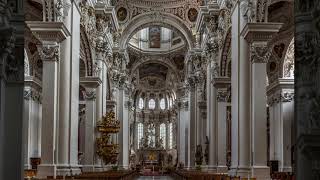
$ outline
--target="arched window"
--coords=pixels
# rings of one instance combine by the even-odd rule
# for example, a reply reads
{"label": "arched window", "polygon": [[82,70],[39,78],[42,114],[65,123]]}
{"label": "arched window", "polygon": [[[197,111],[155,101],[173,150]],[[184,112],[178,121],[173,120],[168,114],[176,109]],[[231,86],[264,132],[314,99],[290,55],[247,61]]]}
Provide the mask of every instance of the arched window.
{"label": "arched window", "polygon": [[143,125],[144,124],[140,123],[138,125],[138,133],[137,131],[138,137],[138,150],[140,147],[141,142],[142,144],[143,130]]}
{"label": "arched window", "polygon": [[169,125],[169,149],[172,149],[173,147],[173,125],[171,122]]}
{"label": "arched window", "polygon": [[163,111],[165,108],[165,99],[163,97],[160,101],[160,107]]}
{"label": "arched window", "polygon": [[150,99],[148,105],[150,110],[151,109],[155,109],[155,100],[154,99]]}
{"label": "arched window", "polygon": [[166,147],[166,126],[164,123],[160,125],[160,139],[162,139],[162,144],[165,149]]}
{"label": "arched window", "polygon": [[144,107],[144,102],[142,98],[140,98],[138,104],[139,109],[143,109]]}

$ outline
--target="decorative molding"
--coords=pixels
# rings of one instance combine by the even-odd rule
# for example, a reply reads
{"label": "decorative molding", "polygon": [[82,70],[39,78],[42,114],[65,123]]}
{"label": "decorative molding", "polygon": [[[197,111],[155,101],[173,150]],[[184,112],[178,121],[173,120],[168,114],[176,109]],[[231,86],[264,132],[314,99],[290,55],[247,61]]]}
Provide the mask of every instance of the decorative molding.
{"label": "decorative molding", "polygon": [[290,102],[294,100],[294,92],[292,91],[285,91],[281,93],[281,102]]}
{"label": "decorative molding", "polygon": [[218,90],[217,93],[216,98],[218,102],[228,102],[230,98],[230,93],[226,90]]}
{"label": "decorative molding", "polygon": [[[119,10],[126,13],[121,13],[123,21],[119,22],[124,26],[128,24],[135,18],[140,15],[152,12],[154,18],[161,18],[161,13],[168,13],[178,19],[186,25],[186,26],[191,28],[195,25],[195,21],[192,20],[196,18],[199,11],[199,7],[202,3],[199,1],[193,0],[181,1],[183,0],[175,1],[152,1],[148,0],[138,1],[133,1],[119,0],[116,4],[117,13],[119,19],[119,13],[118,15]],[[191,9],[195,9],[196,11],[191,13]]]}
{"label": "decorative molding", "polygon": [[50,42],[59,43],[61,42],[71,35],[71,34],[63,22],[50,22],[32,21],[26,21],[26,23],[29,28],[35,37],[41,42]]}
{"label": "decorative molding", "polygon": [[252,63],[267,63],[271,55],[271,51],[269,47],[268,47],[266,43],[251,43],[250,46],[250,58]]}
{"label": "decorative molding", "polygon": [[55,5],[56,21],[61,22],[63,22],[66,16],[67,18],[68,14],[68,13],[71,6],[72,5],[65,0],[57,0]]}
{"label": "decorative molding", "polygon": [[48,44],[46,45],[39,45],[37,46],[38,48],[39,53],[40,57],[43,61],[59,61],[60,53],[60,46],[57,44],[51,44],[53,45]]}
{"label": "decorative molding", "polygon": [[42,93],[32,88],[25,88],[24,91],[24,99],[27,100],[32,100],[41,104],[42,102]]}
{"label": "decorative molding", "polygon": [[271,106],[272,106],[277,103],[284,102],[292,102],[294,99],[295,93],[294,95],[294,90],[292,89],[285,89],[277,91],[272,94],[268,95],[267,100],[268,105]]}
{"label": "decorative molding", "polygon": [[87,100],[91,100],[91,101],[96,99],[96,91],[93,89],[88,90],[84,91],[84,98]]}
{"label": "decorative molding", "polygon": [[247,23],[243,29],[241,33],[241,34],[249,43],[258,42],[265,42],[267,43],[272,40],[274,36],[278,33],[283,24],[281,23],[273,23],[269,22],[267,23]]}
{"label": "decorative molding", "polygon": [[283,77],[286,78],[294,78],[294,62],[295,58],[294,55],[295,57],[294,46],[294,40],[293,38],[289,45],[284,59],[283,70]]}
{"label": "decorative molding", "polygon": [[94,88],[92,89],[96,88],[102,84],[102,81],[100,77],[88,76],[84,77],[80,77],[80,84],[84,86],[86,88]]}

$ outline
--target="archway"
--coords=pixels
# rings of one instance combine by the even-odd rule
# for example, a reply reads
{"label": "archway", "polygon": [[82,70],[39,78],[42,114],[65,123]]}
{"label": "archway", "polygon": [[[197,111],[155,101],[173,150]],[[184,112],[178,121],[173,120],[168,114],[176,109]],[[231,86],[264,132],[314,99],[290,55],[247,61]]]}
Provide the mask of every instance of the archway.
{"label": "archway", "polygon": [[147,27],[154,25],[156,25],[168,28],[173,30],[180,35],[183,39],[188,45],[188,46],[190,50],[193,46],[193,39],[194,39],[191,33],[185,24],[170,14],[166,13],[161,13],[157,14],[151,13],[146,13],[138,16],[131,20],[131,21],[122,32],[122,37],[119,42],[119,45],[121,49],[125,49],[127,44],[133,35],[140,30]]}

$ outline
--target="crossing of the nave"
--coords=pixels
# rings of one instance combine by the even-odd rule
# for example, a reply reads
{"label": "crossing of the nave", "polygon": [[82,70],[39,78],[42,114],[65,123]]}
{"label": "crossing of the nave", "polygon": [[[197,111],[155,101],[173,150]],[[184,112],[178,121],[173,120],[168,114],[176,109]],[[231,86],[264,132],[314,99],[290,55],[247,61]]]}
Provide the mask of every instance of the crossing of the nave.
{"label": "crossing of the nave", "polygon": [[26,20],[24,49],[25,57],[24,103],[23,116],[24,165],[25,175],[37,178],[85,177],[89,178],[108,177],[132,179],[141,176],[137,179],[186,179],[190,178],[231,179],[238,177],[265,180],[280,176],[284,179],[294,174],[294,63],[294,29],[293,0],[113,0],[25,0]]}

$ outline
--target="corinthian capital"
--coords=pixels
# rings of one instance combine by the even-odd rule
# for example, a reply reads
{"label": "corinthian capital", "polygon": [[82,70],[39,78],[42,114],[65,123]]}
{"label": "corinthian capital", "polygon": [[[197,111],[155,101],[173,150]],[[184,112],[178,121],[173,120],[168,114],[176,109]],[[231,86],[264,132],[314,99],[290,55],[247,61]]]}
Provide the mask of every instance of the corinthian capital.
{"label": "corinthian capital", "polygon": [[253,63],[267,63],[271,55],[271,51],[269,47],[268,47],[266,43],[251,43],[250,47],[251,61]]}
{"label": "corinthian capital", "polygon": [[91,90],[86,90],[84,94],[84,98],[87,100],[92,100],[96,99],[96,91],[93,89],[89,89]]}
{"label": "corinthian capital", "polygon": [[60,48],[58,44],[51,44],[53,45],[49,44],[51,45],[40,45],[38,46],[40,58],[45,61],[58,61],[59,59],[59,52]]}

